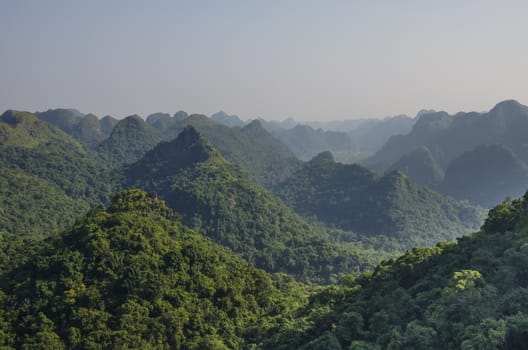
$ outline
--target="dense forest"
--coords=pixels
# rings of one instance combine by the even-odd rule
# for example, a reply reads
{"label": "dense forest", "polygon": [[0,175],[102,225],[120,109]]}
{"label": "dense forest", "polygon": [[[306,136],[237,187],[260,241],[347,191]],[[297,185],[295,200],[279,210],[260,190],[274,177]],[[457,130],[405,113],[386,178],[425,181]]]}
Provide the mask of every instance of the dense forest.
{"label": "dense forest", "polygon": [[[522,141],[512,130],[523,125],[525,107],[508,100],[487,113],[451,116],[433,111],[420,114],[416,122],[409,117],[393,118],[374,123],[358,122],[357,128],[390,136],[386,129],[393,122],[395,134],[412,127],[408,135],[392,137],[371,161],[397,150],[398,141],[407,146],[381,174],[362,165],[338,163],[331,152],[356,147],[350,142],[353,131],[324,131],[301,126],[254,121],[243,122],[237,117],[218,112],[213,118],[200,115],[153,113],[145,120],[135,115],[119,120],[108,116],[101,118],[72,109],[57,109],[35,114],[10,110],[0,116],[0,345],[6,349],[386,349],[522,349],[528,340],[527,270],[528,194],[516,200],[504,197],[525,191],[528,179]],[[461,132],[469,125],[503,125],[492,143],[470,145],[454,152],[443,138]],[[311,139],[294,151],[290,149],[300,133]],[[295,157],[304,149],[306,155],[329,148],[306,162]],[[479,204],[492,208],[487,216]]]}
{"label": "dense forest", "polygon": [[431,248],[414,248],[401,257],[383,262],[372,271],[357,277],[344,276],[338,284],[311,296],[308,304],[300,309],[297,322],[272,335],[267,342],[265,348],[274,349],[525,349],[528,339],[528,229],[528,194],[512,202],[504,202],[491,210],[481,231],[459,239],[456,243],[443,243]]}

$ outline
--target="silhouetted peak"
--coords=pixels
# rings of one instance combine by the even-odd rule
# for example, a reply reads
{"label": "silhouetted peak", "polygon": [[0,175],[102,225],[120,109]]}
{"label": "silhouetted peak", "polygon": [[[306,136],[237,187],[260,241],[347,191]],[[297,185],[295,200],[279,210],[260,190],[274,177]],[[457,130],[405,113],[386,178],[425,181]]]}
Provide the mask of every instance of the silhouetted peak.
{"label": "silhouetted peak", "polygon": [[171,119],[171,118],[170,114],[166,113],[157,112],[157,113],[150,114],[146,119],[147,124],[149,124],[151,125],[157,121],[158,121],[162,119]]}
{"label": "silhouetted peak", "polygon": [[225,125],[229,127],[242,126],[245,124],[237,115],[230,115],[223,111],[218,112],[211,115],[211,119]]}
{"label": "silhouetted peak", "polygon": [[202,114],[192,114],[185,120],[189,123],[213,123],[213,121],[209,118],[206,116]]}
{"label": "silhouetted peak", "polygon": [[188,115],[185,111],[179,110],[181,111],[176,112],[173,117],[178,121],[181,121],[186,119],[187,117],[188,119]]}
{"label": "silhouetted peak", "polygon": [[252,121],[242,128],[242,130],[260,130],[265,131],[265,129],[262,124],[260,120],[252,120]]}
{"label": "silhouetted peak", "polygon": [[140,123],[142,124],[146,122],[138,115],[136,114],[132,115],[131,115],[124,118],[123,121],[130,122],[135,122]]}
{"label": "silhouetted peak", "polygon": [[418,131],[427,132],[435,131],[448,128],[451,123],[453,119],[447,112],[441,112],[425,113],[420,116],[417,121],[412,130]]}
{"label": "silhouetted peak", "polygon": [[0,116],[0,120],[5,123],[10,124],[8,125],[14,126],[20,122],[20,118],[17,117],[16,111],[12,110],[7,110]]}
{"label": "silhouetted peak", "polygon": [[514,114],[519,112],[523,107],[525,107],[515,100],[511,99],[512,100],[507,100],[500,102],[493,107],[490,111],[490,114],[494,115],[499,114]]}
{"label": "silhouetted peak", "polygon": [[113,131],[117,130],[122,129],[142,129],[146,127],[147,125],[145,121],[140,117],[137,115],[131,115],[119,121],[116,125]]}
{"label": "silhouetted peak", "polygon": [[313,131],[315,130],[311,127],[305,124],[296,124],[292,129],[297,132],[301,132],[308,133]]}
{"label": "silhouetted peak", "polygon": [[184,128],[182,132],[178,135],[177,139],[181,145],[187,145],[187,146],[202,142],[202,139],[200,134],[193,126],[189,125]]}
{"label": "silhouetted peak", "polygon": [[99,119],[96,115],[89,113],[90,114],[86,114],[81,120],[81,122],[91,122],[89,123],[97,122],[98,124]]}
{"label": "silhouetted peak", "polygon": [[323,151],[315,156],[309,161],[312,162],[319,162],[317,163],[326,162],[335,163],[335,159],[333,155],[330,151]]}
{"label": "silhouetted peak", "polygon": [[214,119],[216,117],[229,117],[229,116],[225,111],[221,110],[217,112],[212,114],[211,117],[212,118]]}

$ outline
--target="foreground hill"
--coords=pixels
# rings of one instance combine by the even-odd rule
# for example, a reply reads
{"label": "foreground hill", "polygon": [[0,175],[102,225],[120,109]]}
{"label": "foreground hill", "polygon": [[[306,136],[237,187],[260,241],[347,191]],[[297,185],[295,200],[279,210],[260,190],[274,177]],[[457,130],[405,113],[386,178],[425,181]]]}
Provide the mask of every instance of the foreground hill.
{"label": "foreground hill", "polygon": [[481,231],[470,236],[459,239],[457,243],[441,244],[434,248],[416,248],[399,258],[382,263],[374,271],[355,278],[344,278],[338,286],[331,287],[311,298],[309,303],[298,316],[298,321],[270,336],[265,348],[274,349],[517,349],[525,349],[528,342],[528,217],[526,210],[528,203],[528,194],[521,199],[501,204],[491,211]]}
{"label": "foreground hill", "polygon": [[183,215],[184,222],[221,244],[244,256],[248,261],[271,272],[286,272],[305,280],[328,282],[342,272],[361,270],[368,266],[369,262],[361,259],[359,254],[347,250],[342,246],[333,242],[327,231],[308,224],[269,193],[252,183],[247,176],[239,167],[228,162],[207,142],[198,133],[193,127],[188,127],[173,141],[160,144],[139,161],[128,168],[125,173],[127,187],[137,187],[157,193],[174,210]]}
{"label": "foreground hill", "polygon": [[426,188],[418,186],[410,179],[401,173],[393,172],[381,177],[359,165],[345,165],[334,161],[331,153],[326,152],[319,155],[306,164],[290,178],[276,187],[275,193],[299,214],[317,219],[325,223],[366,235],[381,235],[395,238],[408,247],[416,245],[430,245],[443,240],[451,240],[479,227],[483,219],[482,211],[469,205],[458,202]]}
{"label": "foreground hill", "polygon": [[72,223],[74,217],[84,212],[88,207],[100,205],[106,201],[112,185],[109,174],[96,160],[94,156],[78,142],[68,135],[32,114],[27,112],[8,111],[0,116],[0,171],[7,177],[2,180],[4,186],[0,192],[0,200],[4,211],[8,211],[0,222],[0,230],[7,230],[13,233],[22,234],[45,233]]}
{"label": "foreground hill", "polygon": [[260,343],[263,332],[275,326],[277,318],[286,319],[303,298],[296,284],[281,276],[272,276],[254,268],[243,260],[185,227],[173,216],[163,202],[134,189],[115,194],[109,208],[95,210],[66,232],[41,242],[25,241],[0,233],[0,347],[7,349],[155,349],[214,349],[245,348]]}

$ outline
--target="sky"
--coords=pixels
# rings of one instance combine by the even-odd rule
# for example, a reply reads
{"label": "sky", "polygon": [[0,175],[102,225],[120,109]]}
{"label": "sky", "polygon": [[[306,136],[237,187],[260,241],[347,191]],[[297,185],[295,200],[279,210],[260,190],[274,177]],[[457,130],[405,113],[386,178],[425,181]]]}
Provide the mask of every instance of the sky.
{"label": "sky", "polygon": [[528,105],[528,1],[451,0],[435,1],[390,0],[386,1],[234,0],[143,1],[133,0],[0,0],[0,110],[12,109],[39,111],[60,107],[74,108],[101,116],[108,115],[120,118],[133,114],[145,116],[154,112],[174,113],[179,110],[210,115],[220,109],[247,119],[259,117],[278,120],[291,117],[301,121],[351,119],[406,114],[413,116],[421,109],[445,110],[449,112],[490,110],[500,100],[513,99]]}

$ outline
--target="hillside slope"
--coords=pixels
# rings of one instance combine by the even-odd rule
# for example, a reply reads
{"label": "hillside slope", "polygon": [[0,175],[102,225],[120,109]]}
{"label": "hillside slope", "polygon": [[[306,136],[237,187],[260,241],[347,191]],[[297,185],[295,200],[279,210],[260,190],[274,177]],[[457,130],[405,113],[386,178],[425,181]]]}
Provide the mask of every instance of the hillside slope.
{"label": "hillside slope", "polygon": [[246,174],[239,167],[228,162],[207,142],[198,133],[193,127],[188,127],[173,141],[159,145],[142,159],[128,168],[125,173],[126,185],[157,193],[175,211],[182,214],[184,222],[200,231],[217,242],[239,253],[256,266],[271,272],[286,272],[305,280],[328,282],[342,272],[363,270],[369,263],[358,255],[333,242],[326,231],[308,224],[266,191],[252,183]]}
{"label": "hillside slope", "polygon": [[271,276],[251,266],[243,260],[185,227],[173,216],[163,202],[135,189],[116,193],[109,208],[94,210],[68,230],[45,241],[37,242],[25,241],[0,233],[0,335],[0,347],[8,349],[208,349],[248,348],[262,341],[262,334],[268,329],[276,327],[276,318],[287,320],[292,311],[303,299],[302,291],[292,281],[280,276]]}
{"label": "hillside slope", "polygon": [[275,188],[275,192],[282,200],[302,216],[314,217],[323,222],[364,235],[381,235],[395,238],[408,248],[417,245],[430,245],[443,240],[451,240],[479,227],[483,218],[483,212],[477,208],[461,203],[415,184],[410,178],[399,172],[393,172],[381,177],[359,165],[347,165],[335,162],[330,152],[326,152],[319,155],[306,164],[290,178]]}
{"label": "hillside slope", "polygon": [[9,211],[0,222],[0,228],[18,234],[43,234],[72,223],[75,216],[83,213],[89,206],[96,206],[106,202],[108,196],[112,189],[113,182],[108,171],[98,163],[95,156],[78,142],[68,135],[32,114],[27,112],[7,111],[0,118],[0,171],[7,177],[2,181],[5,186],[0,193],[0,202],[4,203],[3,208]]}
{"label": "hillside slope", "polygon": [[434,248],[415,248],[399,258],[382,263],[372,272],[356,278],[344,278],[338,286],[333,286],[311,298],[309,303],[298,315],[298,321],[269,336],[265,349],[499,349],[525,349],[528,339],[528,215],[526,211],[528,199],[526,194],[522,199],[510,203],[504,202],[492,210],[481,231],[451,244],[441,244]]}

